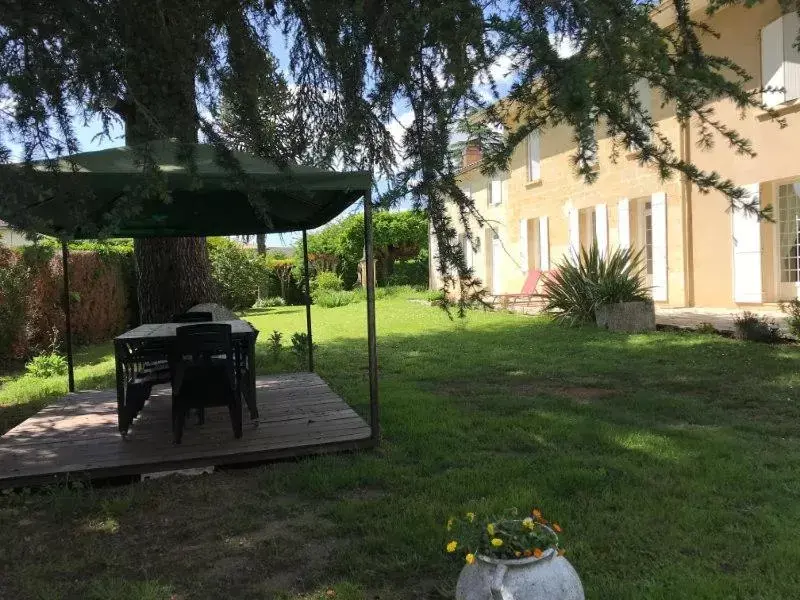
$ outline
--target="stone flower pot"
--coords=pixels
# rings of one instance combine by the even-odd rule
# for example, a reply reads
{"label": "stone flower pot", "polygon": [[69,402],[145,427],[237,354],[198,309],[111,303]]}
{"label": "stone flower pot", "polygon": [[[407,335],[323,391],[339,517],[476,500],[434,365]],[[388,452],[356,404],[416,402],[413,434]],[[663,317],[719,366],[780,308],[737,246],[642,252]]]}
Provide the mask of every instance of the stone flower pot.
{"label": "stone flower pot", "polygon": [[598,327],[619,332],[631,332],[654,331],[656,327],[654,304],[650,301],[638,301],[600,305],[596,311],[596,323]]}
{"label": "stone flower pot", "polygon": [[507,560],[495,559],[478,555],[474,563],[463,568],[458,580],[456,590],[456,600],[584,600],[583,588],[577,573],[570,563],[562,556],[558,556],[555,550],[549,549],[539,558],[532,557],[515,560]]}

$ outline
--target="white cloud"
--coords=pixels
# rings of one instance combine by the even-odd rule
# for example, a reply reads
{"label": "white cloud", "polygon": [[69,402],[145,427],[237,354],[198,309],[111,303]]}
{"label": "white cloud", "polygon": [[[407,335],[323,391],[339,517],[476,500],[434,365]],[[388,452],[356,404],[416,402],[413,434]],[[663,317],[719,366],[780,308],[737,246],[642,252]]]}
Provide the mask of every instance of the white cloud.
{"label": "white cloud", "polygon": [[512,59],[508,54],[501,54],[490,66],[488,71],[491,76],[498,85],[503,84],[510,83],[514,77],[514,73]]}
{"label": "white cloud", "polygon": [[549,36],[551,45],[554,46],[560,58],[567,58],[575,54],[579,49],[578,41],[562,34],[552,33]]}

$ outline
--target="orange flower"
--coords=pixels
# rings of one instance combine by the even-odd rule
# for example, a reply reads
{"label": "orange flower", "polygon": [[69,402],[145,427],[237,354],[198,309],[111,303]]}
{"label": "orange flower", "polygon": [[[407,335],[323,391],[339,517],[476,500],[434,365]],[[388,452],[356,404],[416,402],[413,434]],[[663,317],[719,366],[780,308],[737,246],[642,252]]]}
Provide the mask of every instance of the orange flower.
{"label": "orange flower", "polygon": [[527,557],[528,557],[532,556],[532,552],[529,550],[525,550],[524,552],[524,556]]}
{"label": "orange flower", "polygon": [[536,518],[537,519],[541,519],[542,517],[542,515],[541,511],[537,509],[533,509],[532,514],[532,516]]}
{"label": "orange flower", "polygon": [[535,550],[534,548],[533,554],[535,558],[540,558],[543,554],[542,550],[538,548],[536,548]]}
{"label": "orange flower", "polygon": [[564,556],[565,554],[565,550],[561,549],[559,549],[558,552],[558,556]]}
{"label": "orange flower", "polygon": [[557,522],[555,522],[552,524],[555,532],[560,533],[562,532],[562,528],[560,526]]}

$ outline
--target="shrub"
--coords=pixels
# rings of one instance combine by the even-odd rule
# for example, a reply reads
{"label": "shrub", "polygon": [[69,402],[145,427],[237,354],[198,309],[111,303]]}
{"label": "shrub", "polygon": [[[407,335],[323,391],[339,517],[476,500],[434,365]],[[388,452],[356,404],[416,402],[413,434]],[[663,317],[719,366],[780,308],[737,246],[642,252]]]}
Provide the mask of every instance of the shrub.
{"label": "shrub", "polygon": [[209,253],[212,269],[212,276],[217,287],[221,303],[232,310],[242,310],[252,307],[257,298],[260,283],[266,279],[267,271],[265,262],[259,258],[255,252],[245,248],[233,241],[225,238],[209,238]]}
{"label": "shrub", "polygon": [[260,298],[254,303],[253,308],[260,309],[274,307],[286,306],[286,302],[283,298],[279,296],[274,297]]}
{"label": "shrub", "polygon": [[617,249],[603,256],[595,242],[589,249],[582,249],[576,261],[564,260],[545,279],[543,286],[543,294],[546,300],[545,312],[549,313],[559,322],[570,325],[578,325],[594,322],[596,308],[601,305],[614,303],[650,300],[649,294],[643,282],[642,273],[642,252],[629,249]]}
{"label": "shrub", "polygon": [[274,330],[268,339],[269,339],[269,346],[270,352],[274,360],[276,361],[279,359],[282,349],[282,335],[280,331]]}
{"label": "shrub", "polygon": [[410,285],[427,286],[429,279],[429,264],[427,258],[427,252],[425,257],[421,257],[417,259],[397,261],[393,264],[393,270],[386,283],[387,286],[397,286]]}
{"label": "shrub", "polygon": [[343,281],[340,275],[331,271],[320,271],[311,281],[311,289],[312,297],[316,292],[323,291],[339,291],[343,290]]}
{"label": "shrub", "polygon": [[31,376],[37,378],[47,378],[59,375],[62,376],[66,374],[68,367],[66,359],[62,356],[54,352],[39,355],[31,359],[25,366],[26,372]]}
{"label": "shrub", "polygon": [[341,290],[343,291],[322,290],[315,293],[313,299],[315,304],[320,307],[327,308],[333,308],[347,305],[360,300],[358,292]]}
{"label": "shrub", "polygon": [[[307,361],[309,349],[309,341],[307,333],[296,332],[291,336],[292,351],[301,365]],[[317,349],[317,344],[313,344],[313,350]]]}
{"label": "shrub", "polygon": [[788,315],[787,322],[789,328],[791,332],[795,337],[800,338],[800,300],[794,299],[786,303],[782,302],[779,304],[780,310]]}
{"label": "shrub", "polygon": [[767,343],[773,343],[778,341],[781,337],[779,328],[777,324],[774,320],[762,315],[757,315],[749,311],[745,311],[734,319],[735,333],[735,338],[743,340]]}
{"label": "shrub", "polygon": [[[62,303],[63,288],[61,258],[53,255],[52,244],[45,243],[40,246],[30,246],[12,251],[0,246],[0,359],[14,358],[21,359],[45,352],[50,346],[55,329],[62,338],[65,326]],[[73,250],[70,254],[70,301],[72,316],[73,340],[77,343],[104,341],[124,330],[136,317],[133,256],[130,250],[107,252]]]}
{"label": "shrub", "polygon": [[0,246],[0,358],[14,356],[14,347],[19,337],[26,318],[26,311],[27,291],[30,275],[30,270],[22,261],[18,261],[11,251],[4,247]]}

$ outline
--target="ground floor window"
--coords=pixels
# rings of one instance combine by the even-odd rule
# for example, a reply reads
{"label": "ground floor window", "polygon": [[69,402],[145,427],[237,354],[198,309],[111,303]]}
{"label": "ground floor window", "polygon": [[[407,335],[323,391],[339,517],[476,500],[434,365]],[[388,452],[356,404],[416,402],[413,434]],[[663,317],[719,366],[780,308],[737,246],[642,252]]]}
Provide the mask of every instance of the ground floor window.
{"label": "ground floor window", "polygon": [[781,268],[780,282],[788,283],[800,281],[800,194],[800,182],[778,185],[778,212],[779,252]]}
{"label": "ground floor window", "polygon": [[643,215],[644,237],[644,249],[646,269],[646,273],[651,277],[653,273],[653,243],[652,220],[652,209],[651,202],[649,201],[644,203]]}

